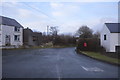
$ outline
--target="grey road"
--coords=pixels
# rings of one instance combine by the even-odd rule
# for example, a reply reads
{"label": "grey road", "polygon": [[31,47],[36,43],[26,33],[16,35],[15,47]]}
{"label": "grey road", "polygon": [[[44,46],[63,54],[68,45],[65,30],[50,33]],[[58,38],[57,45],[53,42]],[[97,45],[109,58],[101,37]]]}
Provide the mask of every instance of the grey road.
{"label": "grey road", "polygon": [[75,49],[76,48],[50,48],[46,49],[34,49],[16,50],[4,50],[2,54],[3,54],[2,60],[3,64],[3,71],[2,73],[4,78],[57,78],[60,80],[60,78],[118,78],[118,69],[119,67],[105,63],[92,59],[83,55],[80,55],[76,54]]}

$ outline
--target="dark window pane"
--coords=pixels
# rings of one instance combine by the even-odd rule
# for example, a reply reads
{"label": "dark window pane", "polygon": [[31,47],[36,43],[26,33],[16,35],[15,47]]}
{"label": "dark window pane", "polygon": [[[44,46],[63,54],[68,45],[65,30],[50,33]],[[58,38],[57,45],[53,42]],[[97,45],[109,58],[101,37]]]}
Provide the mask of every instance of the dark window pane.
{"label": "dark window pane", "polygon": [[15,35],[14,38],[14,40],[17,40],[17,35]]}
{"label": "dark window pane", "polygon": [[17,27],[15,27],[15,31],[17,31]]}
{"label": "dark window pane", "polygon": [[106,40],[106,35],[104,35],[104,40]]}
{"label": "dark window pane", "polygon": [[16,31],[20,31],[20,28],[16,27],[13,29]]}

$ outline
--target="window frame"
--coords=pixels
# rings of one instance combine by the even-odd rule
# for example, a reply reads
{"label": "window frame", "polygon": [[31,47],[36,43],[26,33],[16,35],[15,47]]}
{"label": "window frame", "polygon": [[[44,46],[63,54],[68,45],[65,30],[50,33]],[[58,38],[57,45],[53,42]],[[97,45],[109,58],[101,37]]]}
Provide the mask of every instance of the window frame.
{"label": "window frame", "polygon": [[14,41],[20,41],[20,35],[14,35]]}
{"label": "window frame", "polygon": [[20,32],[20,27],[14,27],[14,31],[16,32]]}

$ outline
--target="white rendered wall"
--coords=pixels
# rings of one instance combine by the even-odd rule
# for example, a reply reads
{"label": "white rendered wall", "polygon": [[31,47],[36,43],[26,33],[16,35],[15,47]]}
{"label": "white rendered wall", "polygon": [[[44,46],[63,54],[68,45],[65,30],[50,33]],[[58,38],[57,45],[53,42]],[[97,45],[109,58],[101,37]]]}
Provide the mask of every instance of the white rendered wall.
{"label": "white rendered wall", "polygon": [[14,41],[14,36],[12,36],[13,42],[12,40],[12,45],[23,45],[23,28],[20,28],[20,32],[15,32],[13,28],[13,32],[14,31],[13,35],[20,35],[20,41]]}
{"label": "white rendered wall", "polygon": [[[23,28],[20,28],[20,32],[15,32],[14,30],[14,26],[1,25],[2,31],[1,33],[2,37],[2,44],[4,47],[5,43],[5,39],[6,35],[10,35],[11,39],[10,37],[10,41],[11,45],[23,45]],[[14,41],[14,35],[20,35],[20,41]]]}
{"label": "white rendered wall", "polygon": [[116,50],[115,51],[115,46],[120,46],[119,42],[118,42],[120,39],[119,40],[120,37],[120,33],[111,33],[110,38],[111,36],[111,38],[110,42],[111,40],[110,45],[110,52],[115,52]]}
{"label": "white rendered wall", "polygon": [[[110,38],[110,34],[111,34],[109,30],[106,26],[107,25],[104,25],[102,30],[101,33],[100,37],[101,41],[101,46],[103,46],[106,50],[106,52],[110,52],[110,41],[111,43]],[[104,40],[104,35],[106,35],[106,40]]]}

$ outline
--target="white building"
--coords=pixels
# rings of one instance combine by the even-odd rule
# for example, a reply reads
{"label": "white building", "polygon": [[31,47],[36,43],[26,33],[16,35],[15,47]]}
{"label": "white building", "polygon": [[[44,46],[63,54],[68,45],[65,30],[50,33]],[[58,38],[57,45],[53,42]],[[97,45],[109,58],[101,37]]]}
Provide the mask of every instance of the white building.
{"label": "white building", "polygon": [[1,16],[0,17],[0,46],[3,47],[9,46],[18,47],[23,45],[23,28],[16,20],[9,18]]}
{"label": "white building", "polygon": [[103,46],[106,50],[106,52],[119,52],[120,50],[120,23],[105,23],[104,27],[103,25],[103,30],[102,28],[100,39],[101,37],[101,46]]}

